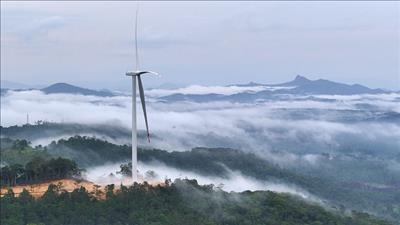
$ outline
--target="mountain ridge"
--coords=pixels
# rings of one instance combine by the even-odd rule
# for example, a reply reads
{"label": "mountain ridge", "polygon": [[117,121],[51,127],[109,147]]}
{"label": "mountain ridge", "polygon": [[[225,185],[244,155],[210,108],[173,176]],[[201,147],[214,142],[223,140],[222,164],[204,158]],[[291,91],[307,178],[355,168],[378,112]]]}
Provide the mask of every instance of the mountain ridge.
{"label": "mountain ridge", "polygon": [[[198,101],[202,102],[207,101],[221,100],[236,101],[263,99],[269,99],[275,96],[288,94],[291,95],[344,95],[367,94],[400,93],[400,91],[392,91],[379,88],[372,88],[359,84],[349,84],[322,79],[311,80],[304,76],[300,75],[296,75],[294,79],[290,81],[276,84],[266,84],[254,82],[250,82],[246,84],[234,84],[224,86],[226,87],[265,87],[265,90],[257,91],[246,91],[233,94],[221,94],[217,93],[193,94],[175,93],[159,97],[158,99],[164,101]],[[28,88],[30,89],[17,89],[1,88],[1,95],[4,95],[8,91],[39,90],[47,94],[58,94],[56,93],[91,95],[103,97],[112,97],[120,94],[106,90],[95,90],[73,85],[63,82],[59,82],[40,89]]]}
{"label": "mountain ridge", "polygon": [[347,84],[323,79],[311,80],[298,74],[292,81],[276,84],[264,84],[252,82],[242,85],[227,85],[230,86],[249,87],[256,86],[262,86],[276,88],[275,90],[266,88],[265,90],[254,92],[244,92],[228,95],[218,94],[212,93],[200,95],[198,94],[183,94],[179,93],[161,97],[162,100],[171,101],[194,101],[198,102],[211,101],[247,101],[264,100],[274,98],[278,98],[283,95],[345,95],[368,94],[377,94],[392,93],[392,91],[388,91],[378,88],[374,89],[358,84]]}
{"label": "mountain ridge", "polygon": [[39,89],[43,92],[47,94],[62,93],[76,94],[89,95],[99,96],[106,97],[115,96],[111,92],[102,90],[98,91],[80,87],[76,86],[66,83],[56,83],[51,85],[41,89]]}

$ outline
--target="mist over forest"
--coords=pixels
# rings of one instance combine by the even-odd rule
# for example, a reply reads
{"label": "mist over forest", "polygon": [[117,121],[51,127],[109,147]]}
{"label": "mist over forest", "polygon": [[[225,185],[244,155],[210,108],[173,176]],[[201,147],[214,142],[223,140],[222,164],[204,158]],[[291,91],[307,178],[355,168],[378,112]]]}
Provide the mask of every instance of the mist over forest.
{"label": "mist over forest", "polygon": [[0,149],[0,225],[316,225],[400,225],[400,76],[399,58],[400,2],[370,1],[361,2],[265,1],[92,1],[1,1]]}
{"label": "mist over forest", "polygon": [[[313,94],[285,94],[275,93],[259,99],[250,98],[244,101],[243,97],[267,91],[289,90],[280,86],[236,86],[215,87],[193,86],[177,89],[151,89],[146,97],[150,124],[151,142],[147,143],[142,116],[139,112],[139,173],[146,179],[154,180],[194,178],[201,184],[213,184],[227,191],[266,190],[293,195],[330,209],[344,208],[362,211],[394,221],[400,219],[400,138],[400,94],[395,92],[372,93],[345,95]],[[28,149],[38,150],[47,157],[63,157],[75,160],[85,171],[83,176],[96,183],[119,183],[123,177],[118,171],[130,160],[130,111],[131,103],[130,96],[124,95],[102,96],[59,93],[47,94],[39,90],[9,90],[2,94],[1,109],[2,164],[25,163],[37,153],[20,153],[27,158],[16,157],[11,147],[16,140],[28,140]],[[222,100],[213,94],[228,96],[243,95],[239,101],[232,97]],[[184,101],[176,98],[177,93],[186,96]],[[31,124],[26,124],[27,113]]]}

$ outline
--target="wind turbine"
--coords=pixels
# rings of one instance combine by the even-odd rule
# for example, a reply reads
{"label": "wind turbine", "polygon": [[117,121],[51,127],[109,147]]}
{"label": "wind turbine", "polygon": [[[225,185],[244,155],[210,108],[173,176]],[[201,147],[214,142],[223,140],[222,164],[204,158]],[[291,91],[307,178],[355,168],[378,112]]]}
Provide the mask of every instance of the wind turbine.
{"label": "wind turbine", "polygon": [[150,136],[148,126],[147,116],[146,109],[144,91],[143,86],[141,78],[141,75],[147,74],[151,74],[158,75],[157,73],[150,71],[143,71],[139,69],[139,58],[137,38],[138,18],[138,6],[136,10],[135,27],[135,58],[136,60],[135,71],[127,71],[126,76],[132,76],[132,181],[134,182],[138,181],[137,166],[137,134],[136,101],[136,77],[138,81],[139,93],[141,102],[144,115],[148,141],[150,142]]}

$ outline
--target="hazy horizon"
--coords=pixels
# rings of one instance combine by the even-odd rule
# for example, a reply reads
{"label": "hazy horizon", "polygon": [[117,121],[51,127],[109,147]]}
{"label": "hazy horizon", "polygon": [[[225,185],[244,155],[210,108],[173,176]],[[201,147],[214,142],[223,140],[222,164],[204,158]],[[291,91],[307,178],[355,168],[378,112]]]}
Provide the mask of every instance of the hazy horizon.
{"label": "hazy horizon", "polygon": [[[61,81],[52,83],[32,84],[10,81],[12,80],[1,80],[0,87],[6,89],[39,89],[43,88],[59,83],[65,83],[83,88],[87,88],[95,90],[107,90],[114,91],[131,92],[131,86],[116,88],[98,87],[88,87],[83,84],[76,83],[72,82],[67,82]],[[188,84],[176,83],[168,82],[160,84],[153,85],[146,85],[145,89],[181,89],[187,88],[206,87],[214,88],[221,87],[226,87],[232,85],[236,85],[254,83],[265,85],[274,85],[295,80],[297,76],[304,77],[308,79],[310,77],[300,75],[296,75],[291,79],[287,80],[283,80],[277,83],[267,83],[251,81],[246,82],[242,83],[230,83],[210,85],[198,84],[192,83],[194,84]],[[362,83],[346,83],[336,80],[329,80],[335,82],[351,85],[356,84],[365,86],[372,89],[377,88],[389,91],[395,92],[400,91],[400,86],[396,89],[391,89],[379,87],[371,87]],[[323,79],[322,77],[317,79],[309,79],[314,80]],[[9,87],[11,86],[19,86],[17,87]]]}

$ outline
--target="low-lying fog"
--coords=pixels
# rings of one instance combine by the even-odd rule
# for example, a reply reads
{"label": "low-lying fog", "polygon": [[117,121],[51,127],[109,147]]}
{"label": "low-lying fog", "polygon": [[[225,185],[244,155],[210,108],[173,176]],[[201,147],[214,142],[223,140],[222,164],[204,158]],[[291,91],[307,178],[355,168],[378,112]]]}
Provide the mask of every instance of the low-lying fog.
{"label": "low-lying fog", "polygon": [[[378,95],[326,96],[318,96],[314,99],[310,99],[303,96],[293,96],[285,100],[277,100],[259,103],[212,102],[205,103],[185,102],[160,102],[153,98],[148,98],[148,112],[150,131],[153,138],[150,144],[144,139],[139,139],[141,146],[170,150],[177,150],[184,151],[198,146],[213,147],[229,147],[258,152],[263,154],[272,151],[313,154],[323,152],[333,153],[338,150],[343,151],[362,151],[372,154],[377,150],[393,156],[399,155],[400,138],[400,94],[382,94]],[[131,119],[131,101],[129,96],[103,97],[62,94],[56,94],[46,95],[39,91],[23,91],[21,92],[12,92],[2,97],[1,106],[1,126],[8,126],[26,123],[26,117],[28,113],[31,122],[39,120],[58,122],[88,124],[110,124],[130,129]],[[144,129],[144,121],[140,105],[138,105],[138,129]],[[121,144],[127,144],[131,139],[127,136],[116,139],[114,137],[107,140]],[[47,144],[58,137],[47,137],[41,140],[33,140],[34,144]],[[92,134],[84,133],[80,135],[99,136],[99,134]]]}
{"label": "low-lying fog", "polygon": [[[169,167],[160,162],[156,162],[146,164],[139,162],[138,168],[140,180],[145,180],[151,183],[157,183],[162,182],[168,179],[174,180],[180,178],[196,179],[199,184],[213,184],[217,187],[227,191],[231,191],[240,192],[248,190],[268,190],[281,193],[287,193],[298,196],[309,201],[320,203],[322,203],[321,200],[302,189],[294,185],[268,181],[263,181],[242,175],[239,171],[230,171],[228,177],[229,178],[224,178],[213,176],[205,176],[189,171],[181,170],[171,167]],[[122,183],[125,184],[130,184],[131,181],[117,173],[120,169],[122,163],[117,163],[94,167],[88,168],[85,175],[88,180],[99,184],[106,185],[112,183],[118,185]],[[146,173],[150,171],[155,172],[150,176]]]}
{"label": "low-lying fog", "polygon": [[[147,109],[152,143],[147,142],[144,135],[139,137],[140,147],[155,148],[170,151],[186,151],[196,147],[227,147],[255,153],[273,163],[302,175],[321,178],[337,185],[348,190],[361,189],[365,203],[356,205],[358,209],[367,210],[392,218],[398,218],[394,210],[399,206],[393,200],[400,183],[400,93],[369,95],[335,96],[331,95],[307,96],[287,96],[283,98],[261,102],[243,103],[223,101],[213,101],[204,103],[192,102],[170,102],[160,101],[155,97],[167,94],[153,89],[147,99]],[[103,97],[62,94],[47,95],[39,91],[10,92],[2,97],[1,106],[1,126],[24,125],[28,113],[31,122],[41,120],[52,122],[84,124],[96,129],[76,129],[71,132],[53,134],[49,132],[30,139],[34,145],[46,145],[54,140],[76,135],[94,136],[118,144],[130,144],[131,106],[131,98],[127,96]],[[180,170],[160,164],[140,164],[139,169],[144,172],[151,170],[157,174],[157,180],[181,178],[197,179],[201,184],[223,184],[222,188],[227,191],[260,190],[268,190],[291,193],[316,202],[322,201],[298,187],[287,182],[258,180],[252,177],[245,176],[238,171],[231,171],[228,178],[202,176],[193,172]],[[120,183],[122,178],[114,172],[119,171],[119,164],[112,164],[87,169],[87,176],[90,180],[104,184],[109,182]],[[138,128],[143,132],[144,122],[139,99],[138,100]],[[235,93],[243,91],[251,91],[235,87],[231,90],[226,87],[222,89],[214,88],[221,93]],[[195,90],[181,89],[186,92],[205,93],[203,88],[195,87]],[[113,127],[106,132],[99,126]],[[115,173],[114,179],[109,177],[109,173]],[[342,202],[352,196],[342,197]],[[365,190],[374,190],[367,194]]]}

